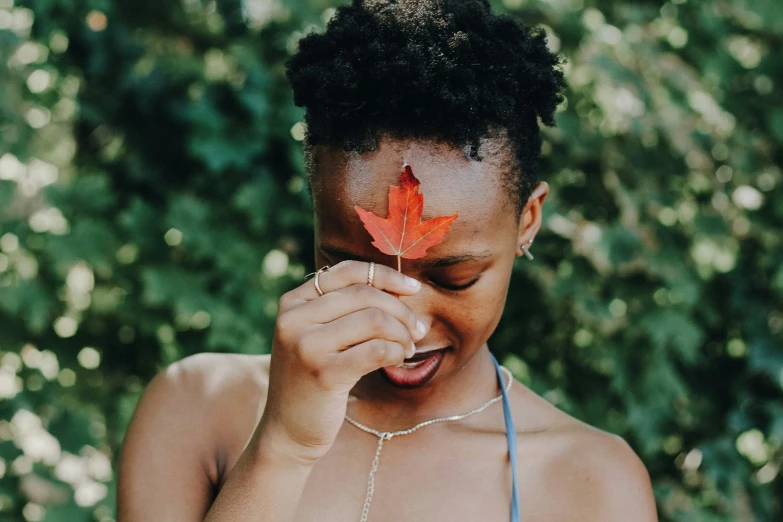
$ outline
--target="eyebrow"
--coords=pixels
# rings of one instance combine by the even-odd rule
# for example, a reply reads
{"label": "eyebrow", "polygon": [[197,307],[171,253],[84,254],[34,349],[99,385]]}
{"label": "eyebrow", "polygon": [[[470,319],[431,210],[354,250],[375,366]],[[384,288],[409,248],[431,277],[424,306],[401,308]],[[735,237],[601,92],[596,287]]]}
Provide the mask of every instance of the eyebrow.
{"label": "eyebrow", "polygon": [[[479,261],[489,258],[492,254],[485,250],[484,252],[470,253],[459,255],[444,256],[437,258],[417,260],[412,260],[417,267],[424,268],[435,268],[451,266],[463,263]],[[370,262],[365,258],[338,247],[331,245],[321,245],[321,250],[325,253],[343,259],[353,259],[361,261]]]}

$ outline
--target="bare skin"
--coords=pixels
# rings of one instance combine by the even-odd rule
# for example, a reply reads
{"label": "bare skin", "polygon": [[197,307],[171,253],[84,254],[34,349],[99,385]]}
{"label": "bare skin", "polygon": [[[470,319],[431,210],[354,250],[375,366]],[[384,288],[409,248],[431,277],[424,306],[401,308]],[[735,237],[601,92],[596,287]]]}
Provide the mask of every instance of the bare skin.
{"label": "bare skin", "polygon": [[[317,267],[353,259],[353,269],[370,261],[396,268],[396,259],[376,251],[353,210],[355,204],[385,216],[386,186],[397,183],[404,157],[411,164],[425,194],[425,218],[457,212],[461,214],[442,243],[431,249],[423,260],[403,260],[403,272],[423,283],[417,292],[394,291],[401,298],[377,306],[405,307],[388,311],[397,322],[385,339],[398,348],[398,358],[386,360],[362,376],[337,378],[345,393],[335,395],[349,416],[380,431],[402,430],[428,419],[470,411],[501,392],[486,342],[500,320],[515,257],[541,227],[541,207],[549,191],[545,182],[538,185],[518,218],[501,183],[499,162],[471,162],[457,151],[427,143],[383,141],[377,151],[356,156],[325,149],[317,151],[313,189],[316,217]],[[309,377],[282,355],[288,348],[277,340],[272,355],[197,354],[169,367],[148,386],[128,431],[119,470],[118,521],[166,520],[215,522],[233,520],[340,521],[359,520],[377,438],[341,420],[344,411],[325,403],[307,402]],[[657,519],[649,478],[643,465],[623,440],[571,418],[515,380],[509,393],[518,444],[518,481],[522,521],[650,522]],[[497,402],[484,411],[457,422],[435,424],[384,443],[370,515],[371,522],[436,520],[506,522],[510,520],[511,479],[502,404]],[[411,339],[419,350],[450,347],[442,365],[430,382],[413,389],[398,388],[383,378],[378,367],[399,364]],[[310,284],[300,289],[301,304],[281,300],[281,315],[294,316],[297,306],[316,306],[319,298]],[[342,274],[323,273],[322,287],[339,295]],[[427,260],[461,257],[461,262],[435,267],[426,265]],[[311,425],[312,411],[341,417]],[[393,272],[379,272],[379,285],[392,285]],[[426,334],[415,335],[415,319],[424,323]],[[463,285],[477,281],[465,290],[451,291],[446,287]]]}

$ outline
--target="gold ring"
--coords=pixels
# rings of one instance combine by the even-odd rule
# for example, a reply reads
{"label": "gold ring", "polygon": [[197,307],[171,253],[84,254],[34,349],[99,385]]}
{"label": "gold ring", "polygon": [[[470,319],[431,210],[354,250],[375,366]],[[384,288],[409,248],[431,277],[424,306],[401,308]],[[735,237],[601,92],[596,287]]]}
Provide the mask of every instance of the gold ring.
{"label": "gold ring", "polygon": [[319,284],[319,277],[322,272],[326,272],[330,268],[329,265],[326,265],[314,273],[314,282],[315,288],[319,296],[323,296],[324,294]]}
{"label": "gold ring", "polygon": [[[303,279],[308,280],[316,274],[316,272],[315,272],[305,275]],[[329,269],[330,268],[328,264],[320,269],[321,271],[325,271]]]}
{"label": "gold ring", "polygon": [[371,286],[373,286],[373,280],[374,276],[375,264],[374,262],[370,262],[369,266],[369,270],[367,284]]}

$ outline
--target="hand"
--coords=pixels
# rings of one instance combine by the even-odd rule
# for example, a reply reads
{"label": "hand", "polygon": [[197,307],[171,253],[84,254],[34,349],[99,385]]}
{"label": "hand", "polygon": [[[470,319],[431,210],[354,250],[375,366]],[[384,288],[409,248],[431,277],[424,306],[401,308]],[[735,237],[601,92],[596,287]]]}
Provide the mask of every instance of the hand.
{"label": "hand", "polygon": [[350,391],[362,376],[385,366],[400,364],[415,353],[414,342],[420,340],[426,332],[422,323],[418,322],[412,310],[394,295],[413,295],[421,289],[421,283],[386,266],[375,265],[373,287],[367,284],[369,263],[347,260],[320,274],[319,284],[325,295],[319,296],[312,280],[281,296],[272,349],[267,403],[256,433],[261,440],[261,446],[287,455],[301,461],[314,463],[330,449],[344,420]]}

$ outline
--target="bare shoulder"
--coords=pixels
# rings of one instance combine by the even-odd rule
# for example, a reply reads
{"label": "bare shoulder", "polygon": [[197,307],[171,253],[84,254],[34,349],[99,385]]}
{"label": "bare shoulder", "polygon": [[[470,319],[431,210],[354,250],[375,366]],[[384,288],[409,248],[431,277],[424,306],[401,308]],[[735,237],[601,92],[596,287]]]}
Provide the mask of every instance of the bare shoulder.
{"label": "bare shoulder", "polygon": [[525,398],[526,402],[518,400],[514,418],[538,419],[524,421],[517,431],[519,446],[519,462],[526,462],[532,450],[541,457],[536,468],[536,497],[541,499],[541,511],[548,513],[543,519],[552,521],[609,522],[653,522],[658,520],[649,475],[642,461],[623,438],[596,428],[570,416],[525,387],[521,385],[516,398]]}
{"label": "bare shoulder", "polygon": [[[240,393],[257,399],[259,392],[265,394],[268,381],[270,355],[255,355],[228,353],[215,353],[205,352],[186,357],[170,365],[161,372],[172,385],[186,389],[190,392],[197,392],[203,400],[220,401],[227,398],[227,394]],[[232,399],[239,398],[232,395]]]}
{"label": "bare shoulder", "polygon": [[225,439],[244,437],[243,430],[251,430],[254,413],[265,396],[263,360],[242,356],[205,353],[188,357],[164,368],[148,384],[135,410],[122,445],[117,476],[117,519],[121,522],[133,522],[145,520],[202,520],[213,498],[220,469],[220,448]]}
{"label": "bare shoulder", "polygon": [[165,367],[148,384],[137,407],[125,437],[122,455],[126,469],[130,469],[138,465],[135,461],[149,454],[146,447],[153,442],[164,451],[166,442],[172,442],[188,460],[188,465],[203,471],[212,484],[219,478],[221,449],[235,443],[237,439],[247,436],[247,431],[252,430],[254,419],[259,418],[265,403],[268,378],[269,355],[254,355],[211,353],[198,353],[184,358]]}
{"label": "bare shoulder", "polygon": [[204,418],[208,420],[208,425],[213,428],[214,444],[218,451],[223,447],[234,443],[237,436],[248,435],[247,430],[252,428],[260,418],[265,404],[268,385],[270,355],[256,355],[225,353],[200,353],[185,358],[169,366],[165,371],[172,386],[187,394],[191,398],[189,405],[200,410]]}
{"label": "bare shoulder", "polygon": [[163,388],[178,401],[177,407],[186,409],[197,414],[213,415],[229,408],[228,413],[236,413],[237,408],[243,408],[242,414],[247,414],[246,407],[265,399],[269,372],[269,355],[253,355],[226,353],[213,353],[205,352],[186,357],[164,368],[150,383],[148,389]]}
{"label": "bare shoulder", "polygon": [[[231,353],[223,353],[203,352],[186,357],[168,366],[164,371],[169,373],[176,372],[185,372],[194,375],[218,377],[223,372],[227,371],[236,372],[240,374],[262,376],[269,365],[270,355],[255,355]],[[232,373],[232,378],[238,375]]]}
{"label": "bare shoulder", "polygon": [[553,456],[546,481],[554,487],[568,493],[571,500],[564,508],[568,512],[566,520],[600,521],[649,522],[657,520],[655,504],[648,472],[642,462],[625,440],[618,436],[587,426],[574,425],[570,427],[563,427],[553,434],[562,440],[562,445]]}

